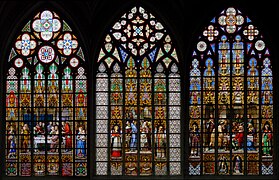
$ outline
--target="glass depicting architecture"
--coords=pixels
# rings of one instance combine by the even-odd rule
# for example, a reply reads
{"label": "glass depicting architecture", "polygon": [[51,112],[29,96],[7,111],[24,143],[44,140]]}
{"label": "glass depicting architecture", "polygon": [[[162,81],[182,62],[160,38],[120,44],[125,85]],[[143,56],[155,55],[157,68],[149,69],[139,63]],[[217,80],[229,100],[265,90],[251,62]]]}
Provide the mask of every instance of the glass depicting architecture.
{"label": "glass depicting architecture", "polygon": [[209,24],[203,31],[192,54],[192,64],[190,70],[189,113],[190,117],[189,126],[189,135],[190,139],[189,148],[189,175],[206,175],[210,174],[221,175],[273,175],[273,134],[274,130],[273,125],[273,90],[272,75],[270,53],[266,45],[263,37],[257,27],[252,24],[251,20],[236,8],[230,7],[221,12],[217,17],[213,18]]}
{"label": "glass depicting architecture", "polygon": [[178,65],[178,60],[175,47],[171,38],[162,24],[150,13],[141,7],[134,7],[118,19],[105,37],[97,62],[96,87],[96,175],[122,175],[135,176],[158,175],[181,175],[181,170],[180,113],[181,109],[180,104],[180,75]]}
{"label": "glass depicting architecture", "polygon": [[6,75],[6,149],[6,176],[42,176],[49,175],[72,176],[83,176],[87,175],[87,135],[88,131],[87,126],[87,83],[86,72],[84,66],[85,62],[83,52],[76,37],[67,23],[54,12],[47,10],[38,13],[38,14],[24,26],[15,40],[8,59]]}

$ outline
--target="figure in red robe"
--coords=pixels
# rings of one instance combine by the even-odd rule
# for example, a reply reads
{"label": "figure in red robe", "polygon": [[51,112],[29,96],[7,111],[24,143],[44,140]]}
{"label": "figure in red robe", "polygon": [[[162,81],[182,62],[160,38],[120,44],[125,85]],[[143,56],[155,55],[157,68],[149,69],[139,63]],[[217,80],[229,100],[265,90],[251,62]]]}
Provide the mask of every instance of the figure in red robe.
{"label": "figure in red robe", "polygon": [[64,126],[65,143],[65,151],[67,152],[71,150],[72,148],[72,136],[71,138],[72,132],[68,121],[67,120]]}
{"label": "figure in red robe", "polygon": [[111,156],[114,157],[121,157],[121,137],[120,132],[119,128],[120,129],[118,125],[115,125],[112,131],[111,132],[111,141],[112,151]]}
{"label": "figure in red robe", "polygon": [[239,125],[238,132],[236,134],[234,139],[233,140],[233,145],[235,148],[235,150],[243,148],[244,136],[244,129],[242,125]]}

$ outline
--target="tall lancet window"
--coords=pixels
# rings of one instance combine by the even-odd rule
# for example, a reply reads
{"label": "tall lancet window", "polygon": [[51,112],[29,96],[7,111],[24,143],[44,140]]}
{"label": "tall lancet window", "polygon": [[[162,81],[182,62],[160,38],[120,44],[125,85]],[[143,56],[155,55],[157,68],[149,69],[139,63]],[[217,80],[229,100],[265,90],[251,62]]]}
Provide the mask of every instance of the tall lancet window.
{"label": "tall lancet window", "polygon": [[181,110],[180,103],[180,80],[179,63],[175,46],[173,40],[162,23],[156,19],[153,15],[141,7],[134,7],[119,18],[105,36],[103,47],[101,48],[97,62],[96,91],[96,175],[103,175],[152,176],[161,175],[181,175],[181,143],[180,114]]}
{"label": "tall lancet window", "polygon": [[265,40],[258,27],[254,25],[250,19],[239,10],[233,7],[229,7],[212,19],[208,26],[205,27],[198,38],[197,43],[192,54],[192,64],[190,68],[190,88],[189,113],[190,117],[189,126],[190,147],[188,161],[189,159],[189,175],[273,175],[273,162],[274,144],[273,137],[274,133],[273,120],[273,85],[272,68],[269,49],[266,45]]}
{"label": "tall lancet window", "polygon": [[88,131],[87,126],[87,83],[85,61],[82,49],[77,39],[77,37],[69,26],[59,15],[52,11],[45,10],[35,15],[23,28],[15,40],[8,59],[6,75],[6,137],[6,176],[46,176],[50,175],[69,176],[87,176],[87,135]]}

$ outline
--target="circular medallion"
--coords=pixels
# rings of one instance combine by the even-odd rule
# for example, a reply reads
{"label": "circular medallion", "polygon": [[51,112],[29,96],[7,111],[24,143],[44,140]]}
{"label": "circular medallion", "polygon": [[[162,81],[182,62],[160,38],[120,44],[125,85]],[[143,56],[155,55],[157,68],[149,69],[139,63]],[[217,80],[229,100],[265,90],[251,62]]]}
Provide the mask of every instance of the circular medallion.
{"label": "circular medallion", "polygon": [[78,59],[76,58],[72,58],[70,61],[70,65],[73,67],[77,67],[79,63]]}
{"label": "circular medallion", "polygon": [[206,51],[205,50],[207,46],[207,45],[204,41],[200,41],[199,43],[198,41],[197,48],[198,50],[202,52],[202,51]]}
{"label": "circular medallion", "polygon": [[19,68],[23,66],[23,60],[21,58],[17,58],[14,63],[16,67],[18,67]]}
{"label": "circular medallion", "polygon": [[255,48],[259,51],[263,50],[265,48],[265,44],[264,41],[260,40],[258,40],[255,44]]}
{"label": "circular medallion", "polygon": [[38,56],[41,61],[45,63],[49,63],[50,62],[54,59],[55,55],[54,49],[52,47],[48,46],[44,46],[42,47],[41,47],[38,53]]}

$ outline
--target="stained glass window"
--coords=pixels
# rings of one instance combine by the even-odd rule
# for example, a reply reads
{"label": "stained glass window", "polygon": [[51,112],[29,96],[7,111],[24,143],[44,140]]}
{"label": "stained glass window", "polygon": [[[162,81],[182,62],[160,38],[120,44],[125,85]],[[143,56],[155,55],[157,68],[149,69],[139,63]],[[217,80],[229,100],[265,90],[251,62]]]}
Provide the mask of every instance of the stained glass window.
{"label": "stained glass window", "polygon": [[189,175],[273,175],[273,162],[274,144],[273,137],[274,133],[273,120],[273,96],[272,69],[269,48],[266,46],[264,38],[257,27],[253,25],[252,21],[239,10],[233,7],[229,7],[213,18],[209,24],[203,31],[192,54],[192,64],[190,70],[189,113],[190,117],[189,126],[189,135],[190,139],[189,148]]}
{"label": "stained glass window", "polygon": [[87,85],[86,70],[84,67],[85,61],[82,49],[75,35],[69,25],[54,12],[45,10],[35,15],[33,19],[29,21],[20,32],[14,43],[8,58],[8,63],[6,79],[6,176],[44,176],[49,175],[72,176],[87,176]]}
{"label": "stained glass window", "polygon": [[141,7],[134,7],[120,17],[107,34],[97,60],[96,95],[96,175],[121,175],[134,176],[167,175],[181,175],[181,170],[180,113],[181,109],[180,104],[180,75],[178,65],[178,60],[175,46],[165,27],[153,15]]}

